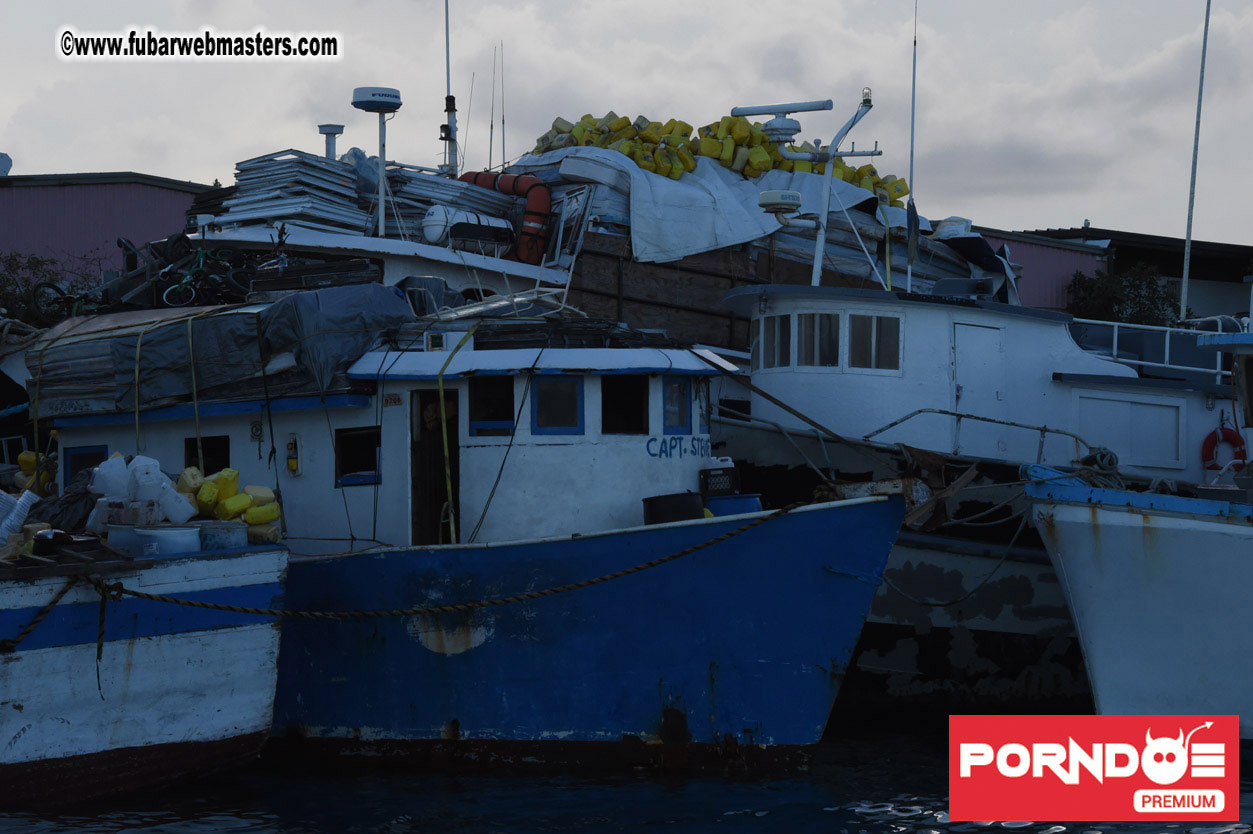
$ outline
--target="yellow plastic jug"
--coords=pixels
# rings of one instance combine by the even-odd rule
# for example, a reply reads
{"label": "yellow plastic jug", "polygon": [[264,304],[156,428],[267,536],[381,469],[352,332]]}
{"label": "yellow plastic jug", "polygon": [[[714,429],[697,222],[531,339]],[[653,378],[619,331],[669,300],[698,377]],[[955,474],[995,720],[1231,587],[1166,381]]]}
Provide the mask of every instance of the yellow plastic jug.
{"label": "yellow plastic jug", "polygon": [[243,513],[243,518],[246,523],[250,525],[264,524],[277,520],[280,514],[280,509],[278,504],[272,502],[268,504],[260,506],[250,506]]}
{"label": "yellow plastic jug", "polygon": [[246,511],[252,505],[252,497],[244,493],[240,493],[228,498],[219,500],[214,508],[214,515],[221,520],[227,520],[237,517]]}

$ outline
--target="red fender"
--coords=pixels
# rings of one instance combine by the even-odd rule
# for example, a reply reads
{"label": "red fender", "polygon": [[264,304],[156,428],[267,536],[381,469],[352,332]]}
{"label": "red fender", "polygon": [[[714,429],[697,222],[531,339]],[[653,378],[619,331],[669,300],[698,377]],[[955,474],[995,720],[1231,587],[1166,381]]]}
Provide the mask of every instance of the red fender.
{"label": "red fender", "polygon": [[460,180],[501,193],[524,198],[526,202],[517,244],[508,256],[524,263],[539,265],[546,251],[548,234],[547,223],[551,213],[552,198],[548,186],[540,179],[532,175],[516,175],[485,172],[468,172],[460,176]]}
{"label": "red fender", "polygon": [[1203,465],[1206,470],[1218,470],[1222,468],[1216,461],[1216,450],[1219,443],[1224,442],[1232,446],[1234,462],[1230,465],[1233,471],[1239,471],[1243,469],[1247,459],[1244,439],[1240,433],[1234,429],[1224,426],[1211,432],[1205,439],[1202,446],[1201,455]]}

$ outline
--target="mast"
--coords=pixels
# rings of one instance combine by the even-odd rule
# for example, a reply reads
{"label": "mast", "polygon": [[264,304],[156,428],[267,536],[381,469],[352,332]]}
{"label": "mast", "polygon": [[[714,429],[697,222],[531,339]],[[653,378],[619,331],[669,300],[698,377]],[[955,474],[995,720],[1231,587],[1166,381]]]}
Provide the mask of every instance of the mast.
{"label": "mast", "polygon": [[500,43],[501,94],[501,105],[502,149],[502,171],[508,163],[508,159],[506,151],[505,105],[505,78],[503,38]]}
{"label": "mast", "polygon": [[917,220],[914,199],[914,191],[916,187],[914,163],[916,112],[916,79],[917,57],[917,12],[918,4],[915,0],[913,51],[911,93],[911,120],[909,170],[909,186],[910,190],[908,207],[909,219],[907,224],[908,246],[906,292],[912,292],[912,266],[917,246]]}
{"label": "mast", "polygon": [[450,27],[449,0],[444,1],[445,20],[446,60],[446,90],[445,109],[447,120],[441,131],[441,139],[446,142],[447,156],[447,170],[452,177],[456,177],[458,169],[458,157],[456,111],[455,100],[451,88]]}
{"label": "mast", "polygon": [[494,138],[494,123],[495,125],[494,111],[496,96],[496,77],[497,55],[497,46],[493,47],[493,66],[492,79],[491,102],[489,117],[489,164],[487,170],[492,170],[493,166]]}
{"label": "mast", "polygon": [[1206,0],[1206,8],[1203,35],[1202,50],[1198,89],[1198,93],[1190,181],[1183,268],[1180,297],[1180,319],[1187,317],[1187,304],[1194,205],[1200,129],[1204,78],[1211,5],[1211,0]]}

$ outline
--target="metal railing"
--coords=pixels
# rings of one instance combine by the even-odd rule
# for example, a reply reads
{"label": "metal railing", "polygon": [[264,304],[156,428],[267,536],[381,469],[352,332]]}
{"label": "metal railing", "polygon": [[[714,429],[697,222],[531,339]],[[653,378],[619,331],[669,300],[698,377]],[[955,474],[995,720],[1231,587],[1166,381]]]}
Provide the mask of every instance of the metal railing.
{"label": "metal railing", "polygon": [[937,414],[956,418],[958,429],[963,419],[1025,429],[1039,433],[1036,463],[1042,463],[1045,443],[1048,433],[1069,437],[1087,449],[1090,454],[1098,448],[1089,443],[1076,433],[1065,430],[1038,425],[1034,425],[937,408],[920,408],[865,435],[861,439],[867,441],[922,414]]}
{"label": "metal railing", "polygon": [[[1111,328],[1111,343],[1108,353],[1100,346],[1080,343],[1080,347],[1100,354],[1127,365],[1185,372],[1213,372],[1216,383],[1222,383],[1231,372],[1223,368],[1223,352],[1214,350],[1214,360],[1203,365],[1171,362],[1171,337],[1176,334],[1193,337],[1214,332],[1221,332],[1221,322],[1215,319],[1216,329],[1212,331],[1190,328],[1126,323],[1121,322],[1073,318],[1074,324]],[[1125,331],[1138,331],[1164,334],[1162,338],[1163,345],[1161,362],[1118,356],[1120,335]]]}

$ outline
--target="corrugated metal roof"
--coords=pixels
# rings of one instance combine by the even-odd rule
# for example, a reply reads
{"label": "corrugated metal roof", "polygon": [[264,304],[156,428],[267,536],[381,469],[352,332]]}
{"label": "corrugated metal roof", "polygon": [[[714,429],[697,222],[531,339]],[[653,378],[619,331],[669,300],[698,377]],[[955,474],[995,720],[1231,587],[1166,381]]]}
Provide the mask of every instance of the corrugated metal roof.
{"label": "corrugated metal roof", "polygon": [[139,184],[196,194],[211,190],[215,186],[134,172],[92,172],[94,173],[37,174],[0,176],[0,187],[63,186],[125,184]]}

